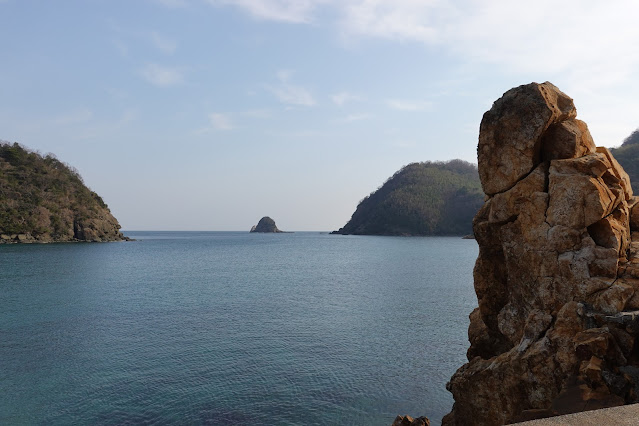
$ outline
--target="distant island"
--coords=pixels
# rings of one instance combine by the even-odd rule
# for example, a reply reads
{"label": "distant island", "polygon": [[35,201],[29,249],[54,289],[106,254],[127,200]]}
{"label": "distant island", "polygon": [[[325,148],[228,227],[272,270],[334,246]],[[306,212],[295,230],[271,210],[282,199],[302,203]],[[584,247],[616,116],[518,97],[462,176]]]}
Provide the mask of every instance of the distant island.
{"label": "distant island", "polygon": [[129,240],[120,231],[120,225],[100,196],[88,188],[76,170],[60,161],[52,153],[44,156],[26,149],[17,143],[0,142],[0,243],[29,242],[38,243],[84,241],[116,241]]}
{"label": "distant island", "polygon": [[456,159],[446,162],[427,162],[413,163],[404,167],[387,180],[382,186],[361,201],[347,225],[332,234],[377,235],[399,235],[414,236],[437,235],[465,235],[472,234],[472,219],[483,203],[484,196],[479,179],[477,167],[473,164]]}
{"label": "distant island", "polygon": [[261,218],[257,225],[253,226],[250,231],[252,233],[287,233],[278,229],[275,222],[272,218],[266,216]]}

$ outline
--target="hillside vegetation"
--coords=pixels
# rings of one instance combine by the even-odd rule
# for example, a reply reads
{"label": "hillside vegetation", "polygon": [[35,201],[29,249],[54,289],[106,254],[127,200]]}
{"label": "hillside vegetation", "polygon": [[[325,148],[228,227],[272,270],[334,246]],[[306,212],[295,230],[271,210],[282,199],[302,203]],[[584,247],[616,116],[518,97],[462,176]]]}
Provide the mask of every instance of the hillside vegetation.
{"label": "hillside vegetation", "polygon": [[77,171],[66,165],[50,154],[44,157],[28,150],[16,143],[12,144],[1,142],[0,147],[0,242],[42,242],[65,241],[111,241],[127,239],[119,232],[120,226],[100,196],[86,187]]}
{"label": "hillside vegetation", "polygon": [[626,138],[620,147],[610,149],[613,155],[622,166],[629,176],[634,194],[639,195],[639,129],[636,129],[631,135]]}
{"label": "hillside vegetation", "polygon": [[472,219],[483,203],[484,195],[482,191],[476,166],[461,160],[452,160],[447,162],[425,162],[409,164],[397,172],[378,189],[362,200],[348,223],[338,231],[332,232],[338,234],[375,235],[463,235],[472,233]]}

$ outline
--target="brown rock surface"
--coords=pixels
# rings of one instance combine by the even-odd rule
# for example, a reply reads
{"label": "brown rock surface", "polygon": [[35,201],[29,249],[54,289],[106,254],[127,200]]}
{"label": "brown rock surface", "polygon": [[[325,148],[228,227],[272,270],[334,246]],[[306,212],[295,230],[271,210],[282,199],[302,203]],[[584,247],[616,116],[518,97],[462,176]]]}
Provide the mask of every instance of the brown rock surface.
{"label": "brown rock surface", "polygon": [[430,426],[430,421],[428,418],[424,417],[413,418],[407,415],[405,416],[398,415],[393,422],[391,426]]}
{"label": "brown rock surface", "polygon": [[576,119],[576,110],[571,99],[550,83],[532,83],[507,91],[484,116],[481,124],[478,150],[479,172],[486,200],[472,223],[480,251],[473,273],[479,308],[470,314],[468,362],[453,375],[448,386],[455,400],[452,412],[444,418],[443,425],[499,425],[525,419],[538,418],[639,401],[639,352],[635,344],[639,331],[639,312],[628,313],[639,308],[639,243],[631,241],[631,231],[639,231],[639,204],[633,196],[628,176],[607,149],[595,146],[586,124]]}
{"label": "brown rock surface", "polygon": [[[481,182],[485,193],[491,195],[510,188],[533,169],[539,162],[542,137],[550,125],[576,117],[576,110],[571,99],[549,82],[541,84],[532,83],[510,90],[494,103],[492,108],[484,114],[480,129],[480,141],[478,149],[478,158]],[[590,136],[581,135],[580,140]]]}

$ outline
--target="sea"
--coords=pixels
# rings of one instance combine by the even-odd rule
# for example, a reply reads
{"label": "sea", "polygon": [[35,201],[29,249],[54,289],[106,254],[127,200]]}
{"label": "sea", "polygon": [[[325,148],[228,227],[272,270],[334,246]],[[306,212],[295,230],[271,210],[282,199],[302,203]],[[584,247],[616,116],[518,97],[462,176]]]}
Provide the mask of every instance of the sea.
{"label": "sea", "polygon": [[390,425],[398,414],[425,415],[437,426],[454,402],[445,385],[454,371],[466,362],[468,315],[477,304],[472,283],[472,268],[478,252],[477,242],[456,237],[392,237],[331,235],[317,232],[259,234],[244,232],[124,232],[136,242],[0,245],[0,425],[158,425],[169,424],[254,425]]}

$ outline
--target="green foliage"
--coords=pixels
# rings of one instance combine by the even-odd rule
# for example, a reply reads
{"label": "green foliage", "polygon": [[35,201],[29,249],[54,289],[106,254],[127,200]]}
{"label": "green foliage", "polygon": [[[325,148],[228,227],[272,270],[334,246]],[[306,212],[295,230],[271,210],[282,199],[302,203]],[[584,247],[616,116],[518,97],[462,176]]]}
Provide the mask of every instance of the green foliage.
{"label": "green foliage", "polygon": [[116,221],[110,214],[106,205],[100,197],[85,186],[77,170],[63,163],[50,154],[44,157],[28,150],[16,143],[12,144],[0,142],[0,234],[30,234],[36,238],[43,236],[50,240],[62,239],[66,240],[74,238],[74,223],[98,217],[105,218],[119,228]]}
{"label": "green foliage", "polygon": [[623,141],[622,146],[637,145],[639,145],[639,129],[636,129],[634,132]]}
{"label": "green foliage", "polygon": [[413,163],[404,167],[387,180],[378,190],[372,193],[361,201],[351,219],[338,233],[348,234],[395,235],[460,235],[472,233],[472,219],[483,202],[483,196],[476,166],[461,160],[452,160],[448,162],[433,162]]}
{"label": "green foliage", "polygon": [[628,174],[632,185],[633,192],[639,195],[639,129],[637,129],[628,137],[624,141],[620,147],[610,149],[610,151]]}

